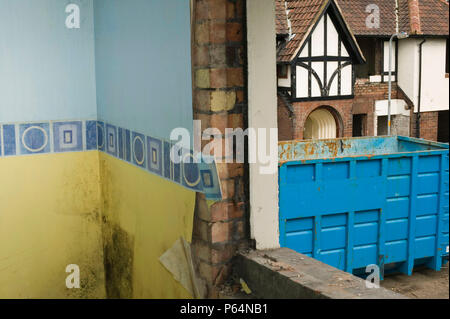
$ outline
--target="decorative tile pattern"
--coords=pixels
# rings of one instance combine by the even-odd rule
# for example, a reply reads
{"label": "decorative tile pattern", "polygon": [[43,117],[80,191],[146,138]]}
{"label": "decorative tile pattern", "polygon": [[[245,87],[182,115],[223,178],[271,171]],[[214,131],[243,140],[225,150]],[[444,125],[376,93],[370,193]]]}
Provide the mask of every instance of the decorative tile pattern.
{"label": "decorative tile pattern", "polygon": [[56,152],[66,152],[81,151],[83,150],[82,129],[82,124],[81,120],[76,122],[57,122],[53,123],[54,150]]}
{"label": "decorative tile pattern", "polygon": [[131,139],[130,131],[119,127],[118,132],[118,145],[119,155],[118,153],[119,158],[128,162],[131,162],[131,148],[130,137]]}
{"label": "decorative tile pattern", "polygon": [[163,174],[162,152],[163,152],[162,146],[162,142],[160,140],[152,138],[153,137],[147,137],[147,151],[148,165],[148,169],[152,172],[158,175],[162,176]]}
{"label": "decorative tile pattern", "polygon": [[19,124],[20,140],[20,148],[21,154],[35,154],[48,153],[51,151],[50,146],[51,142],[50,135],[49,123],[34,123],[30,124]]}
{"label": "decorative tile pattern", "polygon": [[202,187],[202,182],[198,164],[194,162],[194,157],[191,151],[184,156],[182,166],[182,173],[183,178],[182,181],[183,185],[189,188],[199,191]]}
{"label": "decorative tile pattern", "polygon": [[204,193],[208,199],[215,200],[222,198],[219,180],[215,163],[209,164],[204,162],[196,163],[192,151],[180,150],[180,154],[184,154],[184,158],[182,163],[173,162],[170,156],[174,143],[149,136],[97,120],[75,120],[73,121],[53,121],[34,123],[26,123],[4,124],[0,125],[0,157],[22,155],[99,150],[143,169],[150,173],[154,174],[194,191]]}
{"label": "decorative tile pattern", "polygon": [[16,155],[16,140],[15,125],[3,125],[2,128],[3,133],[2,137],[3,143],[3,153],[2,151],[3,156],[11,156]]}
{"label": "decorative tile pattern", "polygon": [[173,181],[177,183],[181,182],[180,178],[181,176],[181,165],[177,163],[172,162],[170,156],[170,151],[173,144],[169,142],[164,142],[164,173],[164,177]]}
{"label": "decorative tile pattern", "polygon": [[86,121],[86,149],[89,150],[97,150],[98,148],[98,144],[97,146],[98,141],[97,134],[97,121]]}
{"label": "decorative tile pattern", "polygon": [[103,151],[105,151],[106,138],[105,137],[105,126],[103,122],[98,121],[97,124],[97,142],[98,150]]}
{"label": "decorative tile pattern", "polygon": [[117,131],[115,126],[107,124],[106,127],[106,150],[108,154],[115,156],[117,156]]}
{"label": "decorative tile pattern", "polygon": [[141,167],[145,168],[146,166],[146,160],[145,141],[146,139],[144,135],[134,132],[132,134],[132,153],[133,163],[138,166]]}

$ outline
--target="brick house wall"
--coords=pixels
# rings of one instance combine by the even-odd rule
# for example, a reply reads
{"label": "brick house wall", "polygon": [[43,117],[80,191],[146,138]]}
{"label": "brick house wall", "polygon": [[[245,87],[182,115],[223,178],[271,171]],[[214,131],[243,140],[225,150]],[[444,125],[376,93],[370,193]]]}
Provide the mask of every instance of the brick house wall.
{"label": "brick house wall", "polygon": [[[366,136],[373,136],[375,133],[374,121],[375,103],[378,100],[388,100],[388,82],[380,83],[371,83],[365,80],[358,79],[355,85],[355,96],[353,104],[353,114],[367,114]],[[413,104],[410,100],[397,85],[397,82],[392,82],[392,99],[404,99],[408,105],[408,107],[412,109]],[[399,121],[399,126],[406,123],[403,121]],[[400,129],[403,133],[405,130]]]}
{"label": "brick house wall", "polygon": [[[293,117],[279,96],[278,101],[278,108],[279,140],[299,139],[303,139],[303,131],[305,122],[311,112],[317,108],[323,106],[329,106],[337,112],[342,120],[341,132],[343,132],[343,137],[352,137],[353,115],[359,114],[363,114],[367,115],[364,135],[372,137],[375,133],[375,112],[375,102],[378,100],[388,100],[388,83],[372,83],[367,80],[358,79],[355,85],[354,93],[355,95],[354,99],[304,102],[293,102],[294,112]],[[398,86],[396,82],[392,82],[392,99],[404,99],[411,109],[413,104]],[[406,124],[405,120],[399,118],[397,122],[393,121],[393,125],[397,125],[402,126]],[[407,128],[399,128],[398,132],[411,132],[412,135],[414,131]]]}
{"label": "brick house wall", "polygon": [[[438,120],[439,112],[422,112],[420,119],[420,138],[426,139],[428,140],[437,141],[438,137]],[[411,120],[411,136],[416,138],[417,130],[417,113],[412,113]]]}
{"label": "brick house wall", "polygon": [[303,139],[303,132],[305,123],[309,115],[315,110],[321,107],[326,107],[334,113],[333,115],[337,114],[340,119],[338,122],[339,129],[343,137],[352,137],[352,110],[353,100],[349,99],[343,100],[316,101],[302,102],[297,102],[293,103],[294,112],[293,125],[293,139]]}
{"label": "brick house wall", "polygon": [[[246,129],[247,125],[246,71],[245,0],[193,0],[193,48],[193,95],[194,119],[201,120],[203,130],[208,127],[217,128],[224,134],[226,128],[239,128]],[[231,261],[237,249],[246,245],[249,237],[248,208],[248,168],[246,164],[218,164],[217,165],[222,188],[223,197],[222,201],[212,203],[207,201],[203,194],[197,194],[192,245],[192,250],[199,276],[206,282],[209,298],[218,297],[218,286],[224,283],[231,270]],[[204,140],[202,147],[210,142]]]}
{"label": "brick house wall", "polygon": [[277,111],[278,119],[278,137],[279,141],[285,141],[293,139],[293,127],[294,119],[293,115],[285,103],[279,94],[277,99],[278,103]]}

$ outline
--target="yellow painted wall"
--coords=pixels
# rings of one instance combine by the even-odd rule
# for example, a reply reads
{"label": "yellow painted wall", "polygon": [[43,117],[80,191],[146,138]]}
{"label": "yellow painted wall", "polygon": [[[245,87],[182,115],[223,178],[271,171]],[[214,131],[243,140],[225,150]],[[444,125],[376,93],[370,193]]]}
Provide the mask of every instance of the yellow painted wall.
{"label": "yellow painted wall", "polygon": [[107,282],[107,291],[110,298],[191,298],[190,294],[182,287],[162,265],[159,261],[159,257],[167,250],[182,236],[190,243],[192,235],[195,193],[182,187],[104,153],[100,153],[100,164],[102,184],[104,218],[103,223],[103,230],[105,250],[105,263]]}
{"label": "yellow painted wall", "polygon": [[[159,261],[159,257],[170,248],[181,236],[191,242],[195,201],[195,193],[182,187],[101,152],[94,151],[74,153],[22,156],[0,159],[0,298],[191,298],[191,294],[180,285]],[[81,272],[81,289],[67,289],[65,285],[67,274],[65,270],[68,264],[79,264]]]}
{"label": "yellow painted wall", "polygon": [[[101,224],[98,152],[88,152],[23,156],[0,159],[0,298],[105,298],[105,288],[101,234]],[[65,283],[67,275],[65,271],[67,264],[76,264],[80,266],[81,274],[81,289],[67,289]]]}

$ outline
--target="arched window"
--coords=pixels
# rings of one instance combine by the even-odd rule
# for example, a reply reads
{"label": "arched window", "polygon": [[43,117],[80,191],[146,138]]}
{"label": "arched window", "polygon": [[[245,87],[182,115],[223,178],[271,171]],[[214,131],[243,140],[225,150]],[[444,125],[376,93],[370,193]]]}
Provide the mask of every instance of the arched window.
{"label": "arched window", "polygon": [[332,112],[329,108],[325,107],[320,107],[312,112],[308,117],[305,123],[303,135],[304,139],[330,139],[339,137],[339,130],[340,124],[338,118],[339,115],[335,112]]}

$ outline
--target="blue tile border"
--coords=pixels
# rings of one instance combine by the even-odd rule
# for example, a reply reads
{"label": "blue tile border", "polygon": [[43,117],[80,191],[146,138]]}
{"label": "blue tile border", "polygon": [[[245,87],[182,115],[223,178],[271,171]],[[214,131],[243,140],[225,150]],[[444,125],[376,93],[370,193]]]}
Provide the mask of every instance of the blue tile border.
{"label": "blue tile border", "polygon": [[[170,157],[170,151],[174,143],[150,136],[98,120],[71,120],[69,121],[44,121],[32,123],[10,123],[0,124],[0,157],[53,153],[76,152],[96,150],[102,151],[112,156],[143,169],[150,173],[158,176],[194,191],[204,193],[207,199],[216,200],[222,199],[219,179],[215,163],[174,163]],[[192,150],[185,155],[193,158]]]}

